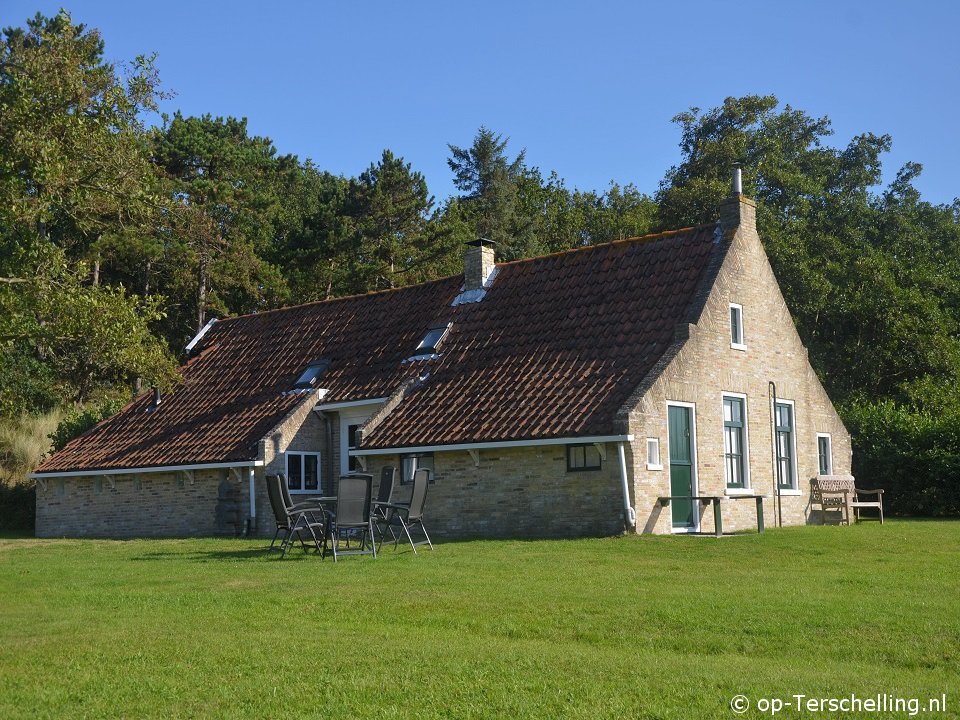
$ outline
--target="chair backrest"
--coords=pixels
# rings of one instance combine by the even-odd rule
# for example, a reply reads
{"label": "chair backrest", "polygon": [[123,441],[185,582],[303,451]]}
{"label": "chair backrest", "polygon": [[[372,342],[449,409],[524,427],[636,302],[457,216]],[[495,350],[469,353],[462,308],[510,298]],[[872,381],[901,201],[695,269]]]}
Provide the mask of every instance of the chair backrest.
{"label": "chair backrest", "polygon": [[382,469],[381,474],[380,483],[378,489],[377,501],[381,503],[388,503],[391,501],[396,473],[396,468],[392,466],[387,466]]}
{"label": "chair backrest", "polygon": [[287,522],[289,515],[287,507],[284,503],[282,488],[284,484],[282,476],[272,475],[266,475],[266,481],[269,499],[276,520],[279,525]]}
{"label": "chair backrest", "polygon": [[289,489],[286,477],[283,473],[278,473],[277,477],[278,477],[283,500],[288,509],[294,505]]}
{"label": "chair backrest", "polygon": [[430,471],[426,468],[420,468],[415,471],[413,481],[413,487],[410,501],[408,518],[412,521],[422,518],[429,481],[429,475]]}
{"label": "chair backrest", "polygon": [[339,477],[338,488],[336,522],[338,527],[363,526],[369,522],[371,506],[372,475],[367,474],[353,473]]}

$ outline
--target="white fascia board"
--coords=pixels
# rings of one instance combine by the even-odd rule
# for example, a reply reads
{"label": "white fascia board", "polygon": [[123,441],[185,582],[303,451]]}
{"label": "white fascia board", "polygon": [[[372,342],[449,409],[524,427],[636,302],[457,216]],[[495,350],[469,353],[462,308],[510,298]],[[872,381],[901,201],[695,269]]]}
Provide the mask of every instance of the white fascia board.
{"label": "white fascia board", "polygon": [[375,398],[360,400],[338,402],[326,403],[318,403],[313,409],[319,411],[336,410],[347,408],[367,406],[386,403],[385,402],[390,398],[387,397]]}
{"label": "white fascia board", "polygon": [[206,323],[206,324],[185,347],[185,352],[190,353],[196,345],[204,336],[209,330],[213,324],[217,322],[217,318],[213,318]]}
{"label": "white fascia board", "polygon": [[171,466],[156,466],[132,468],[108,469],[94,469],[77,471],[30,473],[27,477],[31,479],[58,477],[100,476],[145,473],[157,473],[230,468],[251,468],[264,466],[264,461],[260,460],[244,461],[196,464],[190,464]]}
{"label": "white fascia board", "polygon": [[364,449],[352,450],[348,453],[352,456],[360,456],[435,452],[530,447],[555,445],[586,444],[613,442],[632,442],[634,438],[633,434],[623,435],[598,436],[526,440],[485,442],[445,445],[406,447],[379,449]]}

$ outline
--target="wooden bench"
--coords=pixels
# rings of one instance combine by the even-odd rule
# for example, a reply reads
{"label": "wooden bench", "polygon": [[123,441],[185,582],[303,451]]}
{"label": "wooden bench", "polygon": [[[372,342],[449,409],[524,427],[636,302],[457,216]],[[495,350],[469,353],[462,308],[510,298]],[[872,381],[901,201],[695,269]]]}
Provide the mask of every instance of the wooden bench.
{"label": "wooden bench", "polygon": [[[835,509],[839,511],[841,521],[850,524],[851,508],[856,522],[861,518],[858,511],[862,508],[877,508],[879,512],[879,521],[883,524],[882,489],[868,490],[858,489],[855,485],[855,478],[851,475],[819,475],[811,480],[812,492],[812,504],[820,504],[821,523],[826,524],[826,511]],[[869,495],[875,497],[873,501],[864,500],[860,497]]]}

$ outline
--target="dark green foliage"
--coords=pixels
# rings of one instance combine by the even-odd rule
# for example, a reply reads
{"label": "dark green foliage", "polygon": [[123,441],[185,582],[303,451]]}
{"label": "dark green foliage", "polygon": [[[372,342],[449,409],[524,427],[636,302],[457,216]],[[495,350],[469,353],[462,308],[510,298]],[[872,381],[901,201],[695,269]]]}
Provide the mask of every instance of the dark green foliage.
{"label": "dark green foliage", "polygon": [[461,201],[476,235],[499,243],[498,253],[506,260],[524,257],[523,248],[518,241],[515,232],[519,223],[522,237],[527,235],[524,221],[528,218],[519,212],[517,206],[518,184],[525,168],[524,161],[525,152],[521,151],[512,161],[507,157],[506,148],[509,140],[481,125],[470,148],[462,148],[449,144],[451,155],[447,162],[454,175],[454,185],[462,192]]}
{"label": "dark green foliage", "polygon": [[58,390],[58,380],[52,367],[37,358],[30,343],[22,340],[0,348],[0,417],[11,417],[21,413],[41,413],[51,410],[60,404],[60,394]]}
{"label": "dark green foliage", "polygon": [[12,532],[33,533],[35,526],[36,489],[32,482],[26,482],[10,484],[0,482],[0,532],[5,533]]}
{"label": "dark green foliage", "polygon": [[451,235],[431,221],[434,198],[429,194],[423,174],[411,170],[411,165],[384,149],[381,159],[351,181],[348,193],[348,206],[353,224],[350,246],[349,261],[357,292],[397,287],[429,276],[429,266],[440,263],[444,256],[459,251],[449,243]]}
{"label": "dark green foliage", "polygon": [[892,513],[927,516],[960,516],[960,411],[956,409],[938,414],[914,410],[890,401],[860,405],[847,409],[843,414],[854,439],[854,472],[860,486],[867,488],[881,488],[885,489],[884,504]]}
{"label": "dark green foliage", "polygon": [[60,423],[57,428],[50,436],[53,452],[59,451],[71,440],[87,431],[101,421],[113,415],[123,407],[123,401],[115,399],[109,399],[97,404],[89,405],[71,410]]}

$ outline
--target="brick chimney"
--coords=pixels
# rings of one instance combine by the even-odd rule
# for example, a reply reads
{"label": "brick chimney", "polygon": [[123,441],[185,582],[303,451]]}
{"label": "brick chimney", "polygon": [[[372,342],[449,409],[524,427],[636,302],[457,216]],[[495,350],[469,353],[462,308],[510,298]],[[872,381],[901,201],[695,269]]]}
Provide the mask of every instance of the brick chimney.
{"label": "brick chimney", "polygon": [[742,173],[739,163],[734,165],[731,193],[720,205],[720,224],[724,233],[741,229],[756,232],[756,203],[744,195],[742,191]]}
{"label": "brick chimney", "polygon": [[495,242],[484,238],[479,239],[466,243],[467,247],[464,258],[464,288],[466,292],[483,288],[485,282],[495,267]]}

